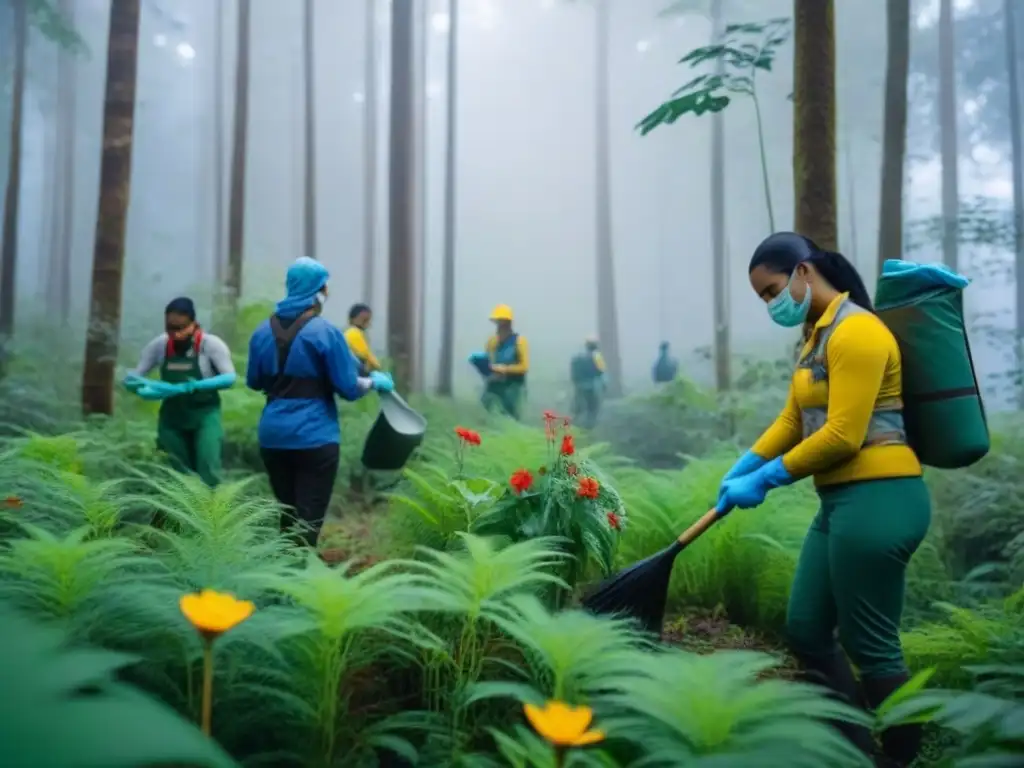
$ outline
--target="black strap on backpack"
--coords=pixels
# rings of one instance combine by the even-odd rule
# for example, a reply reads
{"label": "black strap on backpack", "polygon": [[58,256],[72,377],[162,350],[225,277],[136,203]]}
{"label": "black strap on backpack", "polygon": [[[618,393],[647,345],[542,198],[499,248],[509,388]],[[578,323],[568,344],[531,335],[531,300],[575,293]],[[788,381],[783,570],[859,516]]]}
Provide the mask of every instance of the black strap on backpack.
{"label": "black strap on backpack", "polygon": [[299,333],[311,319],[316,316],[314,312],[308,311],[297,318],[285,328],[277,314],[270,317],[270,326],[276,343],[278,370],[277,376],[267,393],[267,401],[271,402],[278,399],[328,399],[332,392],[322,377],[296,377],[285,374],[286,363],[292,346]]}

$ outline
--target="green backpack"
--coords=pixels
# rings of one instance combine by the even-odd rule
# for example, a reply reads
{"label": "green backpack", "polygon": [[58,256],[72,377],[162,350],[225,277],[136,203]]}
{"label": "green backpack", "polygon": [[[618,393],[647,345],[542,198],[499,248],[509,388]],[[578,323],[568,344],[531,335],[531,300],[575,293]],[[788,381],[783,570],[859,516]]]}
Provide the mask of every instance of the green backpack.
{"label": "green backpack", "polygon": [[[876,313],[894,335],[901,349],[903,414],[908,441],[923,464],[937,468],[950,469],[969,466],[985,456],[990,448],[990,437],[964,321],[963,290],[966,280],[942,268],[925,265],[911,267],[905,262],[887,261],[876,290],[875,303]],[[965,282],[958,286],[941,280],[951,275]],[[923,278],[919,273],[927,273],[932,279]]]}

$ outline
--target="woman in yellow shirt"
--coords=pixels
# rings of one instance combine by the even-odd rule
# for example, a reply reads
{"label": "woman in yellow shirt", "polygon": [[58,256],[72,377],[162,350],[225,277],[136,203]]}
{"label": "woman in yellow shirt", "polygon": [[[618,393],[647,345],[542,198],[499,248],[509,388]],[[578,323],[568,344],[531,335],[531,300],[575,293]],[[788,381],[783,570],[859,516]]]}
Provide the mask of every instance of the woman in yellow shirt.
{"label": "woman in yellow shirt", "polygon": [[366,335],[372,318],[371,308],[365,304],[354,304],[349,312],[349,326],[343,334],[350,350],[359,363],[359,375],[368,376],[370,372],[382,370],[382,366],[370,348]]}
{"label": "woman in yellow shirt", "polygon": [[[748,268],[751,285],[777,324],[795,328],[808,323],[810,332],[800,354],[786,403],[780,415],[723,479],[718,506],[720,513],[760,505],[768,491],[812,475],[822,503],[800,552],[787,613],[787,636],[792,649],[811,676],[854,704],[862,701],[846,656],[858,667],[867,704],[873,708],[908,679],[899,637],[907,563],[926,535],[930,521],[930,500],[917,456],[907,443],[902,414],[900,350],[891,332],[875,314],[864,284],[853,266],[840,254],[820,250],[812,241],[793,233],[776,233],[765,240],[756,250]],[[920,726],[905,726],[888,730],[881,737],[886,758],[896,765],[910,765],[920,748]],[[835,723],[852,742],[870,754],[874,746],[867,729]]]}

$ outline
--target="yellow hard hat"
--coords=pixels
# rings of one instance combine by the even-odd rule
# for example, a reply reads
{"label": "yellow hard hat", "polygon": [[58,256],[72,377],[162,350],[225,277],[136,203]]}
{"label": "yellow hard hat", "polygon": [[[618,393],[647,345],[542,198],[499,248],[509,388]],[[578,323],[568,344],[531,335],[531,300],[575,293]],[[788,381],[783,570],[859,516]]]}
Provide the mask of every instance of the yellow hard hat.
{"label": "yellow hard hat", "polygon": [[492,321],[500,321],[502,320],[511,322],[513,319],[513,313],[510,306],[503,304],[498,304],[493,310],[489,319]]}

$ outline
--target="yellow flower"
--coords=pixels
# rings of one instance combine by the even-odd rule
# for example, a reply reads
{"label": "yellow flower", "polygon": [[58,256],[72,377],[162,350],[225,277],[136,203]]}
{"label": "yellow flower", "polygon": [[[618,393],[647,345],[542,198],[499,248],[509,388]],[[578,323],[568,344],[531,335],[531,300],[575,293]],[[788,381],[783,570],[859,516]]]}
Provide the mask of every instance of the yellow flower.
{"label": "yellow flower", "polygon": [[603,741],[605,737],[604,732],[598,729],[588,730],[593,717],[593,711],[587,706],[573,707],[559,701],[548,701],[543,708],[530,704],[524,704],[524,712],[529,722],[536,732],[552,745],[563,747],[579,747],[593,744]]}
{"label": "yellow flower", "polygon": [[253,602],[237,599],[233,595],[206,589],[200,593],[183,595],[179,600],[180,609],[184,615],[195,628],[208,637],[215,637],[229,630],[251,616],[255,609]]}

